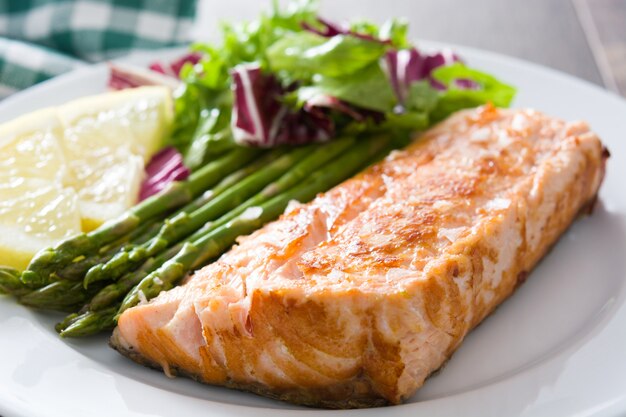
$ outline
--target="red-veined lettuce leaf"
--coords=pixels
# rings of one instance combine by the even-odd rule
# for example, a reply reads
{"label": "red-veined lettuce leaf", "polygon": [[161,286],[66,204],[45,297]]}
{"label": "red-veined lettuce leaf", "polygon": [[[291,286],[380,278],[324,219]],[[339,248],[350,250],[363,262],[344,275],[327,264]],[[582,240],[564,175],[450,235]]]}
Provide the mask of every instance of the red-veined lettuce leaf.
{"label": "red-veined lettuce leaf", "polygon": [[232,72],[233,81],[232,86],[234,99],[231,123],[233,137],[236,143],[262,147],[270,147],[282,144],[297,144],[329,140],[333,132],[332,121],[325,113],[308,111],[303,108],[295,111],[285,104],[282,99],[286,91],[276,77],[272,75],[264,74],[259,66],[255,64],[235,66]]}
{"label": "red-veined lettuce leaf", "polygon": [[444,50],[440,52],[432,54],[426,54],[419,52],[415,47],[410,49],[394,50],[388,51],[385,56],[385,67],[391,84],[400,104],[404,104],[408,97],[410,87],[415,81],[428,80],[433,88],[441,90],[445,89],[444,85],[434,78],[432,76],[433,71],[437,68],[459,62],[460,58],[455,54],[448,50]]}
{"label": "red-veined lettuce leaf", "polygon": [[163,189],[169,184],[175,181],[186,179],[189,175],[189,171],[184,165],[182,156],[174,147],[166,147],[154,155],[145,168],[145,178],[141,185],[139,199],[141,201],[157,193]]}
{"label": "red-veined lettuce leaf", "polygon": [[194,52],[185,55],[175,60],[168,64],[164,64],[160,62],[156,62],[152,63],[149,67],[151,70],[174,78],[180,78],[181,71],[183,67],[187,64],[194,65],[198,63],[202,57],[200,53]]}

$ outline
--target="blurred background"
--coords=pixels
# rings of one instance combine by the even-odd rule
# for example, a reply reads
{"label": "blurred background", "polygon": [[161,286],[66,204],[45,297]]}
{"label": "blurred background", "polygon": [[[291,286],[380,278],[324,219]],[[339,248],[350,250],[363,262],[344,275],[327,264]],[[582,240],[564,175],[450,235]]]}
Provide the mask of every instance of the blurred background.
{"label": "blurred background", "polygon": [[[419,43],[419,39],[469,46],[517,57],[559,70],[604,87],[619,94],[626,95],[626,0],[320,0],[322,15],[334,21],[361,17],[378,23],[393,17],[405,17],[410,23],[411,36]],[[138,49],[152,49],[185,44],[192,40],[216,40],[219,22],[223,20],[238,21],[254,18],[262,10],[271,7],[270,0],[0,0],[0,98],[53,76],[91,62],[118,57]]]}

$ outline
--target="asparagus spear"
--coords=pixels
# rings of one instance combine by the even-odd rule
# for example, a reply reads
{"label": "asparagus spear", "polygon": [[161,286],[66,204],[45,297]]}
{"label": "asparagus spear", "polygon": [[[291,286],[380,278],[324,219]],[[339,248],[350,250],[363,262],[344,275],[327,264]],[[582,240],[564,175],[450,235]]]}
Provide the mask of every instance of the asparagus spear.
{"label": "asparagus spear", "polygon": [[63,280],[59,280],[39,289],[30,292],[19,298],[20,303],[32,307],[42,309],[46,309],[58,311],[74,311],[84,304],[89,297],[89,293],[82,288],[82,283],[73,281]]}
{"label": "asparagus spear", "polygon": [[[298,184],[309,176],[319,168],[355,144],[357,138],[351,137],[344,137],[333,141],[323,145],[319,145],[313,152],[289,171],[276,181],[270,184],[257,194],[225,215],[221,217],[209,226],[213,229],[218,227],[232,220],[241,214],[250,207],[258,206],[267,200],[281,193]],[[200,237],[205,234],[205,230],[199,229],[192,237],[192,239]]]}
{"label": "asparagus spear", "polygon": [[79,319],[81,315],[80,313],[72,313],[65,317],[65,319],[55,325],[55,329],[57,333],[61,333],[61,332]]}
{"label": "asparagus spear", "polygon": [[161,215],[190,201],[225,176],[246,164],[261,152],[257,149],[240,147],[215,161],[208,164],[194,173],[185,181],[174,183],[160,193],[145,200],[120,217],[104,224],[99,228],[87,234],[79,234],[60,243],[55,247],[42,250],[32,260],[27,270],[22,273],[21,280],[27,284],[41,287],[51,282],[50,275],[55,271],[67,265],[78,257],[95,253],[101,247],[112,242],[133,231],[147,220]]}
{"label": "asparagus spear", "polygon": [[118,312],[118,316],[127,309],[137,304],[143,299],[151,299],[158,295],[161,291],[170,289],[178,283],[191,269],[196,268],[221,254],[233,244],[238,236],[248,234],[258,228],[263,224],[279,216],[291,200],[308,201],[314,198],[316,194],[328,189],[349,177],[368,163],[384,149],[389,145],[390,139],[382,138],[370,138],[362,141],[344,154],[315,172],[304,184],[298,185],[278,195],[257,207],[251,207],[234,219],[192,242],[186,242],[180,252],[142,280],[125,298]]}
{"label": "asparagus spear", "polygon": [[[62,322],[57,326],[57,331],[59,331],[61,337],[82,337],[94,334],[104,330],[115,328],[115,314],[119,306],[116,305],[99,311],[89,311],[80,315],[66,319],[68,323]],[[68,324],[61,329],[60,326],[64,324]]]}
{"label": "asparagus spear", "polygon": [[182,249],[183,243],[180,243],[167,250],[157,257],[148,259],[138,270],[126,274],[117,281],[106,286],[96,294],[88,305],[88,309],[94,311],[98,311],[107,307],[124,297],[130,290],[149,274],[164,264],[168,260],[174,256]]}
{"label": "asparagus spear", "polygon": [[63,279],[75,281],[84,279],[85,275],[90,268],[98,264],[109,261],[113,256],[121,250],[127,250],[128,246],[141,244],[155,236],[160,228],[160,222],[154,221],[146,224],[142,227],[114,242],[101,248],[95,255],[87,256],[80,256],[76,258],[67,266],[57,271],[53,272],[53,276],[58,279]]}
{"label": "asparagus spear", "polygon": [[[248,176],[261,169],[285,153],[288,149],[284,148],[278,148],[267,152],[257,159],[245,166],[222,179],[214,188],[207,192],[208,195],[213,197],[225,191],[239,182]],[[210,198],[201,201],[197,201],[195,205],[187,210],[187,212],[191,212],[201,207],[208,202]]]}
{"label": "asparagus spear", "polygon": [[128,252],[120,252],[104,265],[97,265],[90,269],[85,278],[84,283],[86,288],[92,283],[104,280],[114,280],[137,267],[148,258],[155,255],[199,229],[208,222],[227,212],[241,203],[277,178],[284,174],[287,169],[296,164],[312,151],[312,146],[305,146],[291,150],[229,188],[200,208],[192,213],[182,212],[166,221],[157,236],[144,244]]}
{"label": "asparagus spear", "polygon": [[20,281],[20,272],[14,268],[2,266],[0,268],[0,294],[3,293],[9,294],[18,297],[25,295],[31,291],[25,284]]}
{"label": "asparagus spear", "polygon": [[[181,243],[172,247],[156,258],[152,258],[147,261],[136,271],[126,274],[119,280],[106,286],[97,293],[88,304],[86,304],[80,312],[70,314],[61,322],[55,326],[56,331],[65,337],[77,337],[90,335],[106,329],[109,318],[114,319],[120,304],[120,300],[136,285],[151,272],[155,270],[169,259],[177,254],[182,248],[183,244]],[[92,322],[97,316],[103,324],[102,326]],[[70,326],[77,322],[81,322],[70,330],[66,331]],[[87,321],[81,321],[84,317]],[[88,328],[82,328],[88,324]]]}

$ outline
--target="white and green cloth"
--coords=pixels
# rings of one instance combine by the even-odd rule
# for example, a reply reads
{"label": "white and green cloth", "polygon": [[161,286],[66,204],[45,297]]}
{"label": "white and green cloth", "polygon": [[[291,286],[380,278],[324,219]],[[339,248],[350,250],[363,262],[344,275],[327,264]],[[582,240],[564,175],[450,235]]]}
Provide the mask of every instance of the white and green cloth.
{"label": "white and green cloth", "polygon": [[195,13],[196,0],[0,0],[0,98],[91,62],[106,60],[137,50],[157,49],[183,44],[189,41],[189,34]]}

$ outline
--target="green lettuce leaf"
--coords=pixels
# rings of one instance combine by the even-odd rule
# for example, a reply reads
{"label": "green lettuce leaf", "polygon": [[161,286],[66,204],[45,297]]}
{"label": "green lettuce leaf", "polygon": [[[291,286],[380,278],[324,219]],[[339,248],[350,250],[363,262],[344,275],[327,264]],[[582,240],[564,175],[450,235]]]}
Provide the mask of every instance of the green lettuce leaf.
{"label": "green lettuce leaf", "polygon": [[384,40],[390,40],[393,46],[398,49],[406,49],[411,47],[411,43],[408,39],[408,22],[403,19],[391,19],[382,24],[378,31],[377,38]]}
{"label": "green lettuce leaf", "polygon": [[296,91],[297,98],[297,102],[301,104],[318,95],[328,95],[365,109],[383,112],[392,111],[397,101],[389,81],[377,62],[367,67],[357,72],[345,77],[323,77],[318,79],[313,85],[301,88]]}
{"label": "green lettuce leaf", "polygon": [[[433,111],[431,117],[433,121],[438,121],[461,109],[474,107],[488,103],[491,103],[498,107],[508,107],[514,98],[516,90],[513,87],[501,82],[494,77],[485,73],[468,67],[460,63],[457,63],[452,65],[441,67],[434,71],[433,76],[436,80],[444,84],[447,89],[441,93],[436,107]],[[470,80],[478,84],[479,88],[475,89],[460,88],[456,83],[457,80]]]}
{"label": "green lettuce leaf", "polygon": [[318,6],[316,1],[308,0],[290,2],[285,8],[280,8],[278,2],[274,2],[272,10],[268,13],[264,13],[257,19],[253,21],[234,24],[223,23],[221,27],[222,35],[222,44],[218,46],[202,43],[196,43],[192,45],[191,49],[204,55],[196,69],[186,67],[180,77],[186,82],[198,83],[212,89],[228,89],[230,85],[229,70],[240,64],[258,62],[267,67],[267,52],[274,43],[292,32],[303,32],[302,24],[306,22],[311,23],[315,22]]}
{"label": "green lettuce leaf", "polygon": [[212,158],[232,149],[235,145],[231,132],[230,126],[231,110],[232,105],[229,100],[225,100],[225,104],[209,106],[201,111],[197,126],[191,138],[189,148],[186,153],[184,159],[185,166],[192,170],[199,168]]}
{"label": "green lettuce leaf", "polygon": [[429,82],[425,80],[411,83],[405,105],[408,111],[420,111],[428,114],[434,109],[435,109],[440,99],[440,92],[431,86]]}
{"label": "green lettuce leaf", "polygon": [[380,59],[387,46],[379,42],[367,40],[350,35],[338,35],[328,38],[309,32],[288,33],[282,38],[275,42],[267,51],[267,55],[270,70],[289,74],[289,79],[303,78],[310,79],[316,74],[328,77],[339,77],[349,75],[363,68]]}
{"label": "green lettuce leaf", "polygon": [[414,131],[421,131],[427,129],[430,124],[429,114],[425,112],[413,111],[409,111],[397,114],[395,113],[386,113],[384,122],[380,125],[383,130],[391,129],[394,130],[400,130],[409,132]]}

